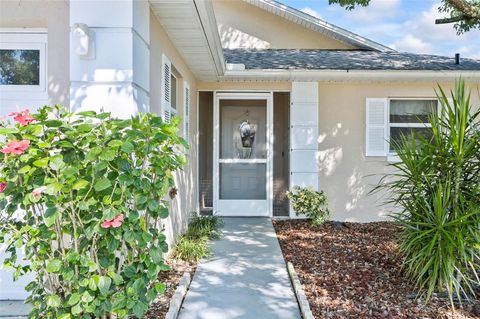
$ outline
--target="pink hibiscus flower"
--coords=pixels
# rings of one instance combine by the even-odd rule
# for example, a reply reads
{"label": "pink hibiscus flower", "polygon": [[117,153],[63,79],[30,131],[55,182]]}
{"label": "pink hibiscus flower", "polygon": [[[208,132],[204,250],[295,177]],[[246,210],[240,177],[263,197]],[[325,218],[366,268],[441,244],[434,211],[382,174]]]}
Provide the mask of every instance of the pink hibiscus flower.
{"label": "pink hibiscus flower", "polygon": [[10,154],[8,153],[15,154],[21,154],[28,148],[30,144],[30,140],[24,140],[20,141],[12,141],[2,148],[0,151],[5,154]]}
{"label": "pink hibiscus flower", "polygon": [[117,228],[121,226],[124,219],[124,215],[122,214],[117,215],[117,216],[110,220],[105,220],[101,225],[102,228],[111,228],[109,227]]}
{"label": "pink hibiscus flower", "polygon": [[3,193],[5,190],[7,186],[7,183],[3,182],[1,182],[0,185],[0,193]]}
{"label": "pink hibiscus flower", "polygon": [[27,109],[24,110],[20,112],[13,112],[9,114],[9,116],[13,116],[14,121],[15,121],[21,124],[20,125],[24,126],[29,124],[35,120],[30,114],[29,110]]}
{"label": "pink hibiscus flower", "polygon": [[42,186],[38,188],[37,188],[32,191],[32,195],[36,198],[37,198],[46,191],[47,187],[46,186]]}

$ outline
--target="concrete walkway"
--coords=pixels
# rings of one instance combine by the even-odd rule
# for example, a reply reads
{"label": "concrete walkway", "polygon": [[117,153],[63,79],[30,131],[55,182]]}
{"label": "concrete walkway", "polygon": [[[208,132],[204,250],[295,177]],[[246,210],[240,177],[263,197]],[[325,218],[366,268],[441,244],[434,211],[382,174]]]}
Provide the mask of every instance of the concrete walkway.
{"label": "concrete walkway", "polygon": [[10,300],[0,300],[0,319],[20,319],[27,318],[28,313],[30,312],[31,306],[24,303],[24,301]]}
{"label": "concrete walkway", "polygon": [[258,319],[300,319],[301,317],[296,298],[292,289],[281,250],[270,218],[225,218],[221,238],[212,243],[212,250],[213,256],[199,265],[197,269],[178,318],[183,319],[235,319],[239,318]]}

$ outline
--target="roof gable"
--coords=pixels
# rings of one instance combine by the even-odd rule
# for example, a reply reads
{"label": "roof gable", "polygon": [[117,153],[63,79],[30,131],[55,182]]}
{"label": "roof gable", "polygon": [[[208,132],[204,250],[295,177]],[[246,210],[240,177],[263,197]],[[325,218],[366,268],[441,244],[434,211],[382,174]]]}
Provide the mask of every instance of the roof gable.
{"label": "roof gable", "polygon": [[[351,48],[380,51],[381,52],[395,51],[388,47],[344,29],[330,23],[322,19],[317,18],[298,10],[273,0],[243,0],[243,1],[298,25],[307,30],[313,30],[321,35],[345,44]],[[335,49],[344,49],[346,48],[339,47]]]}

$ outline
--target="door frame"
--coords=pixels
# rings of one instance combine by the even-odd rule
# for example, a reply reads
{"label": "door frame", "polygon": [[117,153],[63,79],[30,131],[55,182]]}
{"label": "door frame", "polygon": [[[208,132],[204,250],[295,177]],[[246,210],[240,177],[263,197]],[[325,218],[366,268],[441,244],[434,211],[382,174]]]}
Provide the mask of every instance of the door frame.
{"label": "door frame", "polygon": [[[273,91],[263,92],[221,92],[213,91],[214,104],[213,121],[213,215],[223,215],[219,210],[220,192],[219,194],[220,171],[219,173],[220,165],[219,157],[220,151],[219,139],[220,131],[220,113],[219,102],[221,99],[242,100],[248,100],[257,99],[266,100],[266,149],[267,153],[266,162],[266,195],[267,211],[263,214],[243,214],[238,216],[252,216],[273,217],[273,129]],[[252,200],[243,200],[245,203]],[[236,216],[238,215],[224,215],[227,216]],[[237,201],[243,201],[241,200],[234,200]]]}

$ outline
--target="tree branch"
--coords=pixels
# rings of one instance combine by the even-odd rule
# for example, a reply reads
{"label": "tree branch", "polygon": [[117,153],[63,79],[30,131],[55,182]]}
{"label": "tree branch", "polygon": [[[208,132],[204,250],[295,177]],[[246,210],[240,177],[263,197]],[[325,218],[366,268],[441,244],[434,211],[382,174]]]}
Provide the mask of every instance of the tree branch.
{"label": "tree branch", "polygon": [[437,19],[435,20],[435,24],[445,24],[458,22],[464,20],[465,20],[465,16],[461,15],[461,16],[452,17],[448,18],[443,18]]}

